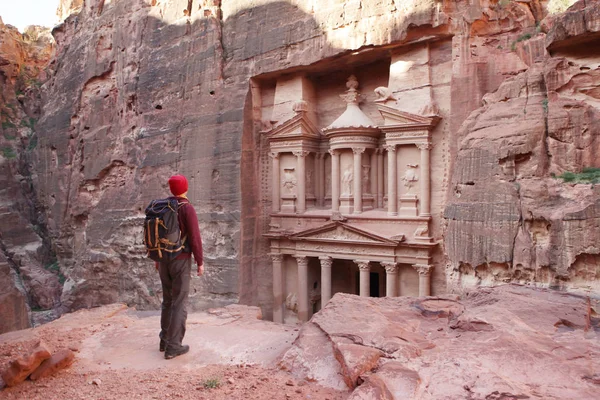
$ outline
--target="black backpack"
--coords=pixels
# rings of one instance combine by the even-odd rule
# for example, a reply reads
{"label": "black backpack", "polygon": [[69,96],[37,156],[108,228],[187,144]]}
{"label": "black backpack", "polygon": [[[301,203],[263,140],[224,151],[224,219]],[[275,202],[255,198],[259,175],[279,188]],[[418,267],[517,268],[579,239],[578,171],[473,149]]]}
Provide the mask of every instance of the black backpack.
{"label": "black backpack", "polygon": [[185,202],[179,203],[177,199],[159,199],[151,202],[145,210],[146,216],[144,226],[144,241],[146,248],[148,257],[157,262],[164,262],[173,260],[181,253],[185,246],[186,237],[181,238],[181,232],[179,224],[178,215],[179,207],[184,206]]}

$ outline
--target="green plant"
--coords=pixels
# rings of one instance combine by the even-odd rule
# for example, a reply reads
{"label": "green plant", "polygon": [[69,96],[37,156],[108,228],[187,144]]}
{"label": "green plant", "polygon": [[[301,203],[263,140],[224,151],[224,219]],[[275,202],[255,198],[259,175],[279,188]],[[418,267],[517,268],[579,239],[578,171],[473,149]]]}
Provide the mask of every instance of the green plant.
{"label": "green plant", "polygon": [[10,159],[16,158],[17,155],[15,151],[12,147],[8,147],[8,146],[2,148],[2,153],[5,158]]}
{"label": "green plant", "polygon": [[16,139],[16,137],[17,136],[13,135],[7,133],[4,133],[4,135],[5,139],[11,141]]}
{"label": "green plant", "polygon": [[219,387],[220,385],[220,383],[218,379],[216,378],[210,378],[212,379],[207,379],[202,382],[202,386],[206,389],[214,389]]}
{"label": "green plant", "polygon": [[16,128],[16,125],[10,121],[7,120],[2,122],[2,128],[5,129],[11,129]]}
{"label": "green plant", "polygon": [[29,139],[29,144],[28,142],[27,150],[30,151],[36,148],[38,143],[38,139],[37,135],[31,135]]}
{"label": "green plant", "polygon": [[510,4],[510,0],[500,0],[499,3],[498,3],[501,8],[504,8]]}
{"label": "green plant", "polygon": [[567,171],[557,177],[561,179],[565,182],[574,183],[582,183],[593,184],[600,183],[600,168],[590,167],[586,167],[579,173],[571,172]]}
{"label": "green plant", "polygon": [[545,113],[549,112],[548,111],[548,98],[546,98],[542,100],[542,106]]}

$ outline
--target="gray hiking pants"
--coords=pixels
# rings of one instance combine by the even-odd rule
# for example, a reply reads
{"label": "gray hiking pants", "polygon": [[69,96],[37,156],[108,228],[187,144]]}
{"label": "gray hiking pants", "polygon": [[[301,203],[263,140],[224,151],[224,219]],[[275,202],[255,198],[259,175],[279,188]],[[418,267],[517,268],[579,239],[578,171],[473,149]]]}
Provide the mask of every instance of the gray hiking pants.
{"label": "gray hiking pants", "polygon": [[191,274],[191,258],[177,259],[159,264],[159,273],[162,285],[163,297],[161,312],[161,327],[160,338],[170,347],[177,347],[181,346],[186,329],[187,312],[186,308],[190,285]]}

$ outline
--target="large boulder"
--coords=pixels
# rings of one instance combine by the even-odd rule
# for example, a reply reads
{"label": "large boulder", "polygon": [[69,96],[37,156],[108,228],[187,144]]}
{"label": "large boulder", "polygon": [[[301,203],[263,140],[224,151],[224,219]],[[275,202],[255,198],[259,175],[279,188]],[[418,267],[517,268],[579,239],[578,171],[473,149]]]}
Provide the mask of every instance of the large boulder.
{"label": "large boulder", "polygon": [[[280,364],[298,377],[316,381],[326,386],[355,388],[350,399],[447,399],[470,398],[478,399],[517,398],[595,398],[598,389],[597,378],[600,364],[596,356],[600,350],[600,321],[597,316],[598,303],[587,298],[544,289],[535,289],[517,285],[504,286],[475,290],[462,297],[396,298],[365,298],[339,293],[301,329],[291,349],[284,355]],[[378,353],[376,360],[369,355]],[[353,350],[348,351],[349,342]]]}

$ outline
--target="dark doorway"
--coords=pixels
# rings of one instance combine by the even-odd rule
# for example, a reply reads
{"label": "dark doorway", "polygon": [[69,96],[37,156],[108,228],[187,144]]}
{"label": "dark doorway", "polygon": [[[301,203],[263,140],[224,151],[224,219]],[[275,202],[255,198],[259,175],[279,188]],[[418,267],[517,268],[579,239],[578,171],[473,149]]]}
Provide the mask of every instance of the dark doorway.
{"label": "dark doorway", "polygon": [[370,272],[370,297],[380,297],[379,274],[380,273],[374,272]]}

